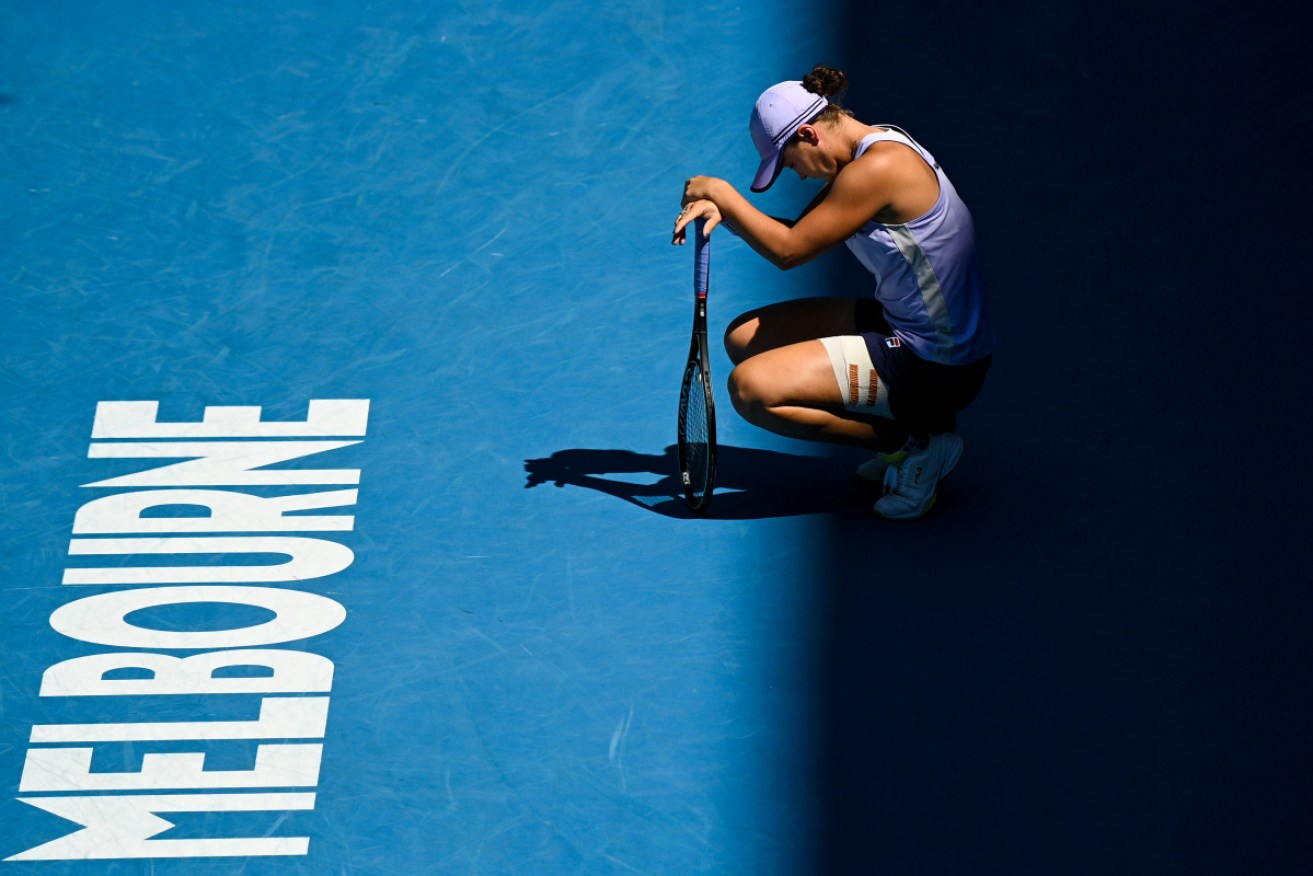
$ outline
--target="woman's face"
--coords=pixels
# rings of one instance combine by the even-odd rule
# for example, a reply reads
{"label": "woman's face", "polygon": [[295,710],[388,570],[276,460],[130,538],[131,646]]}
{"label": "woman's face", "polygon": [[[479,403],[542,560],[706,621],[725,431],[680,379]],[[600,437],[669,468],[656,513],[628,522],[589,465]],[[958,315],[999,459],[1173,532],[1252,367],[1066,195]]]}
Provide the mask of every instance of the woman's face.
{"label": "woman's face", "polygon": [[832,180],[838,169],[825,153],[821,145],[817,129],[810,125],[803,125],[781,153],[784,166],[795,171],[801,180],[814,179]]}

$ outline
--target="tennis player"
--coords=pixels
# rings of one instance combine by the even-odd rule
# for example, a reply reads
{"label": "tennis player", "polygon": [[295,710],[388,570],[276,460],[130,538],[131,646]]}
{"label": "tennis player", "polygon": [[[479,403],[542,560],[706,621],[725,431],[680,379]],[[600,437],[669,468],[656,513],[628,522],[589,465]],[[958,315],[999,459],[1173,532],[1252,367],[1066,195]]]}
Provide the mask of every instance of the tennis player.
{"label": "tennis player", "polygon": [[806,298],[767,306],[738,316],[727,328],[725,346],[735,367],[728,382],[734,408],[751,423],[785,436],[869,447],[877,456],[858,468],[858,477],[884,486],[874,513],[896,519],[920,518],[934,507],[938,482],[956,466],[964,447],[956,431],[956,415],[978,394],[990,365],[995,338],[987,319],[979,258],[971,216],[935,158],[899,127],[864,124],[831,99],[847,86],[843,72],[819,65],[802,80],[777,83],[759,96],[748,127],[761,159],[751,190],[768,190],[784,168],[825,185],[797,220],[768,217],[723,179],[697,175],[685,183],[681,212],[674,223],[673,243],[684,244],[688,223],[704,217],[706,235],[722,223],[775,265],[786,270],[805,263],[843,242],[875,277],[874,297]]}

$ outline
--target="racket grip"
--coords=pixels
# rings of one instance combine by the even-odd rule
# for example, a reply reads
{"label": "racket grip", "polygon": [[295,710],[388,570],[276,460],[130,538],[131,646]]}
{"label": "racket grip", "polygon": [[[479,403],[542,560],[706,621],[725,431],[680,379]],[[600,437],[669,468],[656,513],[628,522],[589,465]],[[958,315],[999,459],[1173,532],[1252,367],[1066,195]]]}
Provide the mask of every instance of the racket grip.
{"label": "racket grip", "polygon": [[697,298],[704,298],[708,295],[709,281],[709,243],[704,233],[705,219],[699,218],[694,221],[694,290]]}

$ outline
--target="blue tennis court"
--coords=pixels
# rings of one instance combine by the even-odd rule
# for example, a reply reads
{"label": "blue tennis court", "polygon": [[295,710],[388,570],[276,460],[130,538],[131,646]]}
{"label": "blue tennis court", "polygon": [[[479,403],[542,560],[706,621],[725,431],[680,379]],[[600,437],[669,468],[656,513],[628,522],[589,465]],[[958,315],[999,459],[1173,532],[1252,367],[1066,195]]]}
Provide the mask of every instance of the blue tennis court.
{"label": "blue tennis court", "polygon": [[[285,2],[236,4],[7,2],[0,27],[2,282],[0,458],[0,874],[1303,874],[1310,856],[1309,576],[1301,555],[1309,475],[1299,374],[1309,309],[1298,275],[1309,124],[1279,85],[1300,73],[1291,30],[1260,9],[1206,2],[1188,14],[1132,3],[994,7],[838,3],[805,12],[782,3]],[[960,423],[967,451],[933,516],[910,524],[876,519],[852,472],[863,454],[769,436],[740,420],[721,397],[719,491],[706,517],[687,512],[675,476],[675,411],[691,319],[691,249],[668,245],[684,178],[708,172],[746,188],[757,160],[745,127],[756,94],[821,62],[847,69],[859,118],[905,125],[948,166],[981,227],[1001,344],[988,384]],[[844,252],[783,274],[725,233],[711,253],[711,333],[742,311],[791,296],[863,293],[870,280]],[[797,213],[815,190],[789,176],[756,201],[771,213]],[[730,362],[717,350],[710,365],[722,387]]]}

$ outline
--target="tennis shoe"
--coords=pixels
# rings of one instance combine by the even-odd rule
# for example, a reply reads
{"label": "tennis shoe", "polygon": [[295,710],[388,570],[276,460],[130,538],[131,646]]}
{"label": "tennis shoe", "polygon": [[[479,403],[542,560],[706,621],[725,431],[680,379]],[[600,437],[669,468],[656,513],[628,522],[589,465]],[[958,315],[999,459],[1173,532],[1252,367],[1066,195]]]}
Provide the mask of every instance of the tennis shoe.
{"label": "tennis shoe", "polygon": [[904,451],[898,451],[893,453],[878,453],[875,457],[860,465],[856,470],[856,475],[859,480],[873,484],[879,484],[883,483],[886,471],[891,466],[902,462],[909,455]]}
{"label": "tennis shoe", "polygon": [[885,494],[874,504],[873,511],[879,516],[892,519],[915,519],[923,516],[932,509],[937,498],[937,485],[956,465],[963,451],[963,440],[954,433],[941,433],[930,437],[926,450],[912,453],[902,452],[885,456],[886,466],[882,476]]}

